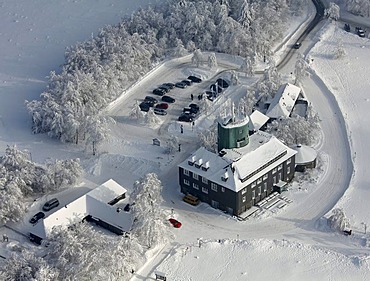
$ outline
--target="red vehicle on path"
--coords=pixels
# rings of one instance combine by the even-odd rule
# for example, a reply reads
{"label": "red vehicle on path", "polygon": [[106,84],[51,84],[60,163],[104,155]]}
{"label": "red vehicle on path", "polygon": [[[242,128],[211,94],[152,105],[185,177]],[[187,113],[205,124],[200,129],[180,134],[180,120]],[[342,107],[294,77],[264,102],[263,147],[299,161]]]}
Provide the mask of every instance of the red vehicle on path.
{"label": "red vehicle on path", "polygon": [[173,226],[173,227],[178,228],[180,228],[182,226],[181,222],[177,221],[176,219],[170,218],[169,221]]}

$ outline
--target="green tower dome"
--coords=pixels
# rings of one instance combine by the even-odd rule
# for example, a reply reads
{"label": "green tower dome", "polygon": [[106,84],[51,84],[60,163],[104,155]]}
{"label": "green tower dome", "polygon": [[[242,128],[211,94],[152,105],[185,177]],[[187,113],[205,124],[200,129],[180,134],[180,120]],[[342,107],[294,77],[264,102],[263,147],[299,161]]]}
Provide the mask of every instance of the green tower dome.
{"label": "green tower dome", "polygon": [[232,117],[219,118],[218,123],[218,151],[221,151],[223,149],[228,149],[237,148],[245,146],[249,143],[249,118],[245,117],[239,118],[241,117],[230,116]]}

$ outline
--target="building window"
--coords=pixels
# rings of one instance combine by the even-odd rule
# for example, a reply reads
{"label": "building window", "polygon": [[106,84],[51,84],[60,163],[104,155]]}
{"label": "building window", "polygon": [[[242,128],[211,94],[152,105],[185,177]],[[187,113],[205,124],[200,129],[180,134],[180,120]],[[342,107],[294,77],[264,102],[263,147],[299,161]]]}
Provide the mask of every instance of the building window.
{"label": "building window", "polygon": [[273,179],[273,183],[276,184],[277,183],[276,178],[276,176],[274,176]]}
{"label": "building window", "polygon": [[291,163],[291,158],[289,158],[286,163],[289,164]]}
{"label": "building window", "polygon": [[257,184],[263,183],[262,182],[262,178],[260,178],[257,180]]}
{"label": "building window", "polygon": [[274,168],[272,171],[273,174],[277,172],[277,168]]}
{"label": "building window", "polygon": [[242,134],[243,133],[243,129],[240,129],[239,132],[239,134]]}
{"label": "building window", "polygon": [[217,185],[215,183],[211,183],[211,189],[216,192],[217,192]]}
{"label": "building window", "polygon": [[199,179],[199,178],[198,174],[193,173],[193,178],[197,180]]}
{"label": "building window", "polygon": [[184,169],[183,172],[184,170],[184,175],[190,176],[189,175],[189,170]]}
{"label": "building window", "polygon": [[265,192],[263,193],[267,192],[267,183],[265,181],[264,186],[263,192]]}
{"label": "building window", "polygon": [[225,188],[223,187],[221,187],[221,191],[224,192],[225,192]]}
{"label": "building window", "polygon": [[202,187],[202,192],[208,194],[208,188]]}
{"label": "building window", "polygon": [[281,170],[283,165],[281,164],[279,165],[278,166],[278,170]]}
{"label": "building window", "polygon": [[199,188],[198,184],[193,183],[193,188],[199,190]]}
{"label": "building window", "polygon": [[263,176],[263,180],[267,180],[268,178],[268,174],[266,174]]}
{"label": "building window", "polygon": [[246,196],[244,196],[243,195],[242,200],[243,203],[246,202]]}
{"label": "building window", "polygon": [[253,188],[256,186],[256,182],[253,182],[251,185],[252,189]]}
{"label": "building window", "polygon": [[242,194],[245,194],[246,192],[246,188],[242,189]]}
{"label": "building window", "polygon": [[258,195],[261,195],[261,186],[259,186],[258,189]]}
{"label": "building window", "polygon": [[255,199],[255,190],[253,190],[252,193],[252,199]]}
{"label": "building window", "polygon": [[184,179],[184,184],[190,186],[190,182],[188,180]]}
{"label": "building window", "polygon": [[290,174],[291,170],[290,166],[288,166],[287,169],[287,174]]}
{"label": "building window", "polygon": [[204,177],[202,177],[202,182],[206,184],[208,184],[208,179],[207,179]]}

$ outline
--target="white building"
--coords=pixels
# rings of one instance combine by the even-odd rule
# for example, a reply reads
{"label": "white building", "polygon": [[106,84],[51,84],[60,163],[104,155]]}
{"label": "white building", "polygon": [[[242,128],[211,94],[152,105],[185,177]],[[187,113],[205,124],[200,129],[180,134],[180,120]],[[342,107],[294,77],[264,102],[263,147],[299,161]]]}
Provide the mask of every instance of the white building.
{"label": "white building", "polygon": [[112,179],[110,179],[101,185],[73,201],[41,220],[36,224],[35,224],[30,232],[30,239],[37,243],[41,243],[41,240],[47,238],[54,226],[67,226],[73,223],[79,222],[85,219],[89,221],[92,221],[105,228],[117,234],[121,235],[130,230],[132,223],[131,214],[123,211],[122,208],[114,205],[120,201],[120,203],[127,201],[126,194],[127,190]]}

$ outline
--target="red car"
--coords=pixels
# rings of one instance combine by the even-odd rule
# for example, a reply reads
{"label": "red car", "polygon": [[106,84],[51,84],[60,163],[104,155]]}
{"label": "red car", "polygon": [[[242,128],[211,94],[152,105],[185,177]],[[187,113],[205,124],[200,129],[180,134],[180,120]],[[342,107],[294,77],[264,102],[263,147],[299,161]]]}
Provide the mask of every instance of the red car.
{"label": "red car", "polygon": [[155,107],[159,109],[168,109],[168,104],[166,103],[160,103],[155,106]]}
{"label": "red car", "polygon": [[177,221],[176,219],[170,218],[169,221],[173,226],[173,227],[178,228],[180,228],[182,226],[181,222]]}

